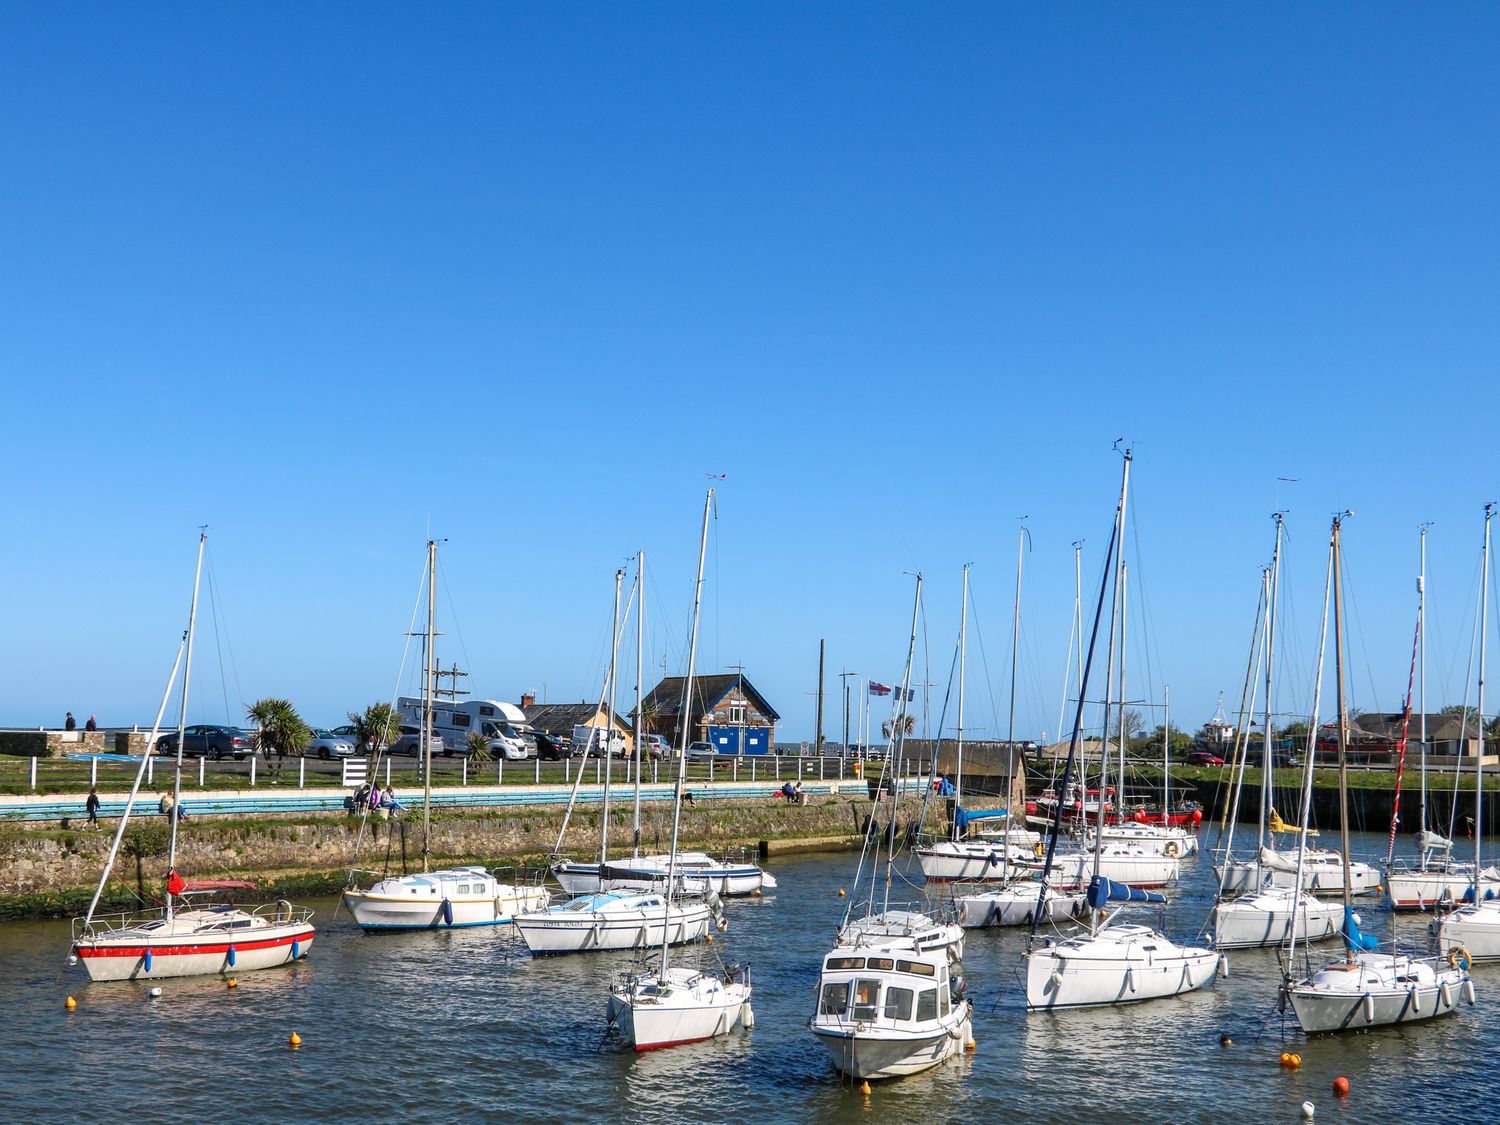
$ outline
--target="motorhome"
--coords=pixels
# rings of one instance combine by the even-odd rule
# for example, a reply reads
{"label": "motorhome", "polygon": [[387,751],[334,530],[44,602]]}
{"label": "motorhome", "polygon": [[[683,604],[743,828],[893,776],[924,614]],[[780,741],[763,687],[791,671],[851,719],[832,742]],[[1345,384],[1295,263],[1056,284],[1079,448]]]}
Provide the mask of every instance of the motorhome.
{"label": "motorhome", "polygon": [[[460,701],[440,699],[434,701],[432,709],[433,731],[442,737],[444,756],[469,754],[468,736],[476,731],[486,736],[491,756],[508,760],[522,760],[528,756],[528,748],[520,732],[526,721],[523,712],[513,704],[493,700],[469,699]],[[417,723],[421,724],[423,701],[418,697],[400,697],[397,702],[398,708],[404,716]]]}

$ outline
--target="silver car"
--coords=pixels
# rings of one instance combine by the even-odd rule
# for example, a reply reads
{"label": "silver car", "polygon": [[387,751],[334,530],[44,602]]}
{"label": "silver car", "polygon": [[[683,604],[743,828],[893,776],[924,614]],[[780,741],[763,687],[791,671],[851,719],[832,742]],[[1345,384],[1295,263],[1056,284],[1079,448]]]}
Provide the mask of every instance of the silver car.
{"label": "silver car", "polygon": [[356,755],[356,748],[352,740],[348,740],[325,728],[315,728],[312,732],[312,737],[302,752],[304,756],[314,756],[324,760],[350,757]]}

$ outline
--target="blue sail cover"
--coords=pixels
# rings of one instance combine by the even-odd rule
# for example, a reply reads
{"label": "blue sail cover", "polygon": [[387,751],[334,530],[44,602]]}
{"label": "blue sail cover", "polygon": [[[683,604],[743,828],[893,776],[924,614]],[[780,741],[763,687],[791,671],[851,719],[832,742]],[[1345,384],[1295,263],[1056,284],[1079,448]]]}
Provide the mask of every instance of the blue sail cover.
{"label": "blue sail cover", "polygon": [[1353,907],[1345,907],[1344,936],[1348,948],[1355,951],[1374,951],[1378,945],[1378,939],[1373,935],[1366,934],[1361,931],[1354,917]]}
{"label": "blue sail cover", "polygon": [[978,821],[1007,816],[1008,810],[1002,809],[971,812],[960,807],[955,812],[955,826],[961,830],[965,828],[970,824]]}
{"label": "blue sail cover", "polygon": [[1093,876],[1089,885],[1087,899],[1091,909],[1102,910],[1109,901],[1123,902],[1134,901],[1163,904],[1167,901],[1163,895],[1135,888],[1127,884],[1114,881],[1102,876]]}

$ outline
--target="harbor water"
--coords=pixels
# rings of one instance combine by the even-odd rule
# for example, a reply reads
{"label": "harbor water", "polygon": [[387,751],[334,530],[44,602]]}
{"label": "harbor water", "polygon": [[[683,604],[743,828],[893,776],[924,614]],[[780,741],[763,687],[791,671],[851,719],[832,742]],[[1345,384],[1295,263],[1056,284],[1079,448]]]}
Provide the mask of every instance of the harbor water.
{"label": "harbor water", "polygon": [[[68,926],[57,921],[0,925],[0,1017],[4,1028],[0,1096],[11,1119],[265,1121],[348,1119],[445,1121],[501,1116],[521,1121],[762,1122],[926,1121],[1147,1122],[1298,1121],[1303,1101],[1315,1102],[1318,1122],[1493,1121],[1492,1094],[1500,1074],[1500,967],[1475,969],[1479,1005],[1432,1024],[1308,1042],[1275,1009],[1278,968],[1272,951],[1237,951],[1213,990],[1143,1005],[1027,1016],[1022,1004],[1020,931],[969,931],[963,969],[975,1007],[973,1054],[906,1080],[877,1084],[868,1098],[841,1081],[807,1028],[820,963],[845,907],[856,857],[843,853],[775,859],[776,894],[726,904],[731,928],[711,946],[673,952],[673,958],[752,963],[757,1028],[712,1042],[637,1055],[605,1035],[605,987],[629,955],[595,954],[532,960],[510,927],[364,937],[333,900],[315,901],[319,934],[308,961],[288,969],[245,974],[233,990],[220,977],[161,981],[159,999],[140,983],[92,983],[66,962]],[[1161,917],[1173,937],[1189,939],[1201,930],[1213,891],[1210,859],[1192,858]],[[1360,907],[1367,929],[1426,947],[1426,916],[1392,916],[1377,898]],[[892,904],[920,897],[920,875],[903,876],[904,856],[893,873]],[[1368,834],[1357,842],[1364,854],[1384,856],[1384,838]],[[1277,1063],[1284,1049],[1302,1054],[1301,1071],[1285,1072]],[[1338,1075],[1350,1079],[1351,1094],[1339,1100],[1329,1088]],[[1326,942],[1312,952],[1315,963],[1341,947]],[[1156,920],[1157,908],[1135,908],[1134,918]]]}

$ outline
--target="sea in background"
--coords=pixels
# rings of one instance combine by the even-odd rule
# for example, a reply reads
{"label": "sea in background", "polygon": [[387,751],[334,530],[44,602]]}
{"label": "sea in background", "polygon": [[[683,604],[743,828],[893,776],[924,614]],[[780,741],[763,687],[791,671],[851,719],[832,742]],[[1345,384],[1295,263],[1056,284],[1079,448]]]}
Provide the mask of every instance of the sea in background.
{"label": "sea in background", "polygon": [[[1475,968],[1479,1005],[1426,1025],[1307,1042],[1275,1010],[1278,967],[1270,950],[1230,953],[1230,973],[1208,991],[1141,1005],[1027,1016],[1022,1005],[1020,930],[969,931],[963,969],[975,1007],[976,1052],[919,1076],[876,1085],[867,1099],[841,1080],[807,1027],[820,963],[842,914],[857,856],[843,852],[772,860],[781,889],[763,898],[727,902],[730,929],[712,946],[673,951],[674,960],[716,956],[753,965],[755,1030],[707,1043],[638,1055],[605,1036],[605,987],[630,955],[598,954],[532,959],[510,927],[366,937],[331,900],[314,901],[320,933],[305,964],[243,975],[233,991],[219,977],[161,981],[162,997],[149,999],[146,983],[88,983],[81,969],[66,967],[69,926],[59,921],[0,924],[0,1104],[10,1119],[248,1121],[364,1119],[447,1122],[485,1115],[528,1121],[813,1121],[1236,1122],[1298,1121],[1303,1101],[1315,1102],[1318,1122],[1492,1121],[1500,1070],[1500,966]],[[1162,917],[1174,938],[1189,939],[1202,929],[1213,891],[1210,858],[1190,859]],[[1394,916],[1372,897],[1359,907],[1367,929],[1426,948],[1427,916]],[[920,877],[903,856],[895,867],[892,904],[920,898]],[[1360,834],[1355,850],[1383,858],[1384,836]],[[1301,1071],[1283,1072],[1277,1058],[1287,1048],[1302,1054]],[[1350,1097],[1335,1099],[1329,1085],[1340,1074],[1351,1079]],[[1340,951],[1337,942],[1314,946],[1314,961]],[[1157,908],[1134,908],[1134,918],[1156,920]],[[304,1038],[299,1051],[287,1046],[293,1029]]]}

